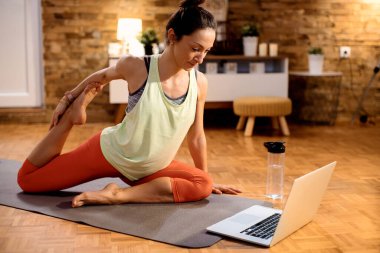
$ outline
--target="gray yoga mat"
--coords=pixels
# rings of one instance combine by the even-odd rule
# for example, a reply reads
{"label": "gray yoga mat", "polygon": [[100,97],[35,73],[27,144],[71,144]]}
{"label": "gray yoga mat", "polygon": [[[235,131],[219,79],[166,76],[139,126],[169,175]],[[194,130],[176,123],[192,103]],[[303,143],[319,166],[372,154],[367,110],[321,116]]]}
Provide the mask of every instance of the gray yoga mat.
{"label": "gray yoga mat", "polygon": [[87,206],[79,208],[71,208],[71,199],[76,195],[84,191],[102,189],[108,182],[115,182],[121,185],[125,185],[121,180],[110,178],[101,179],[86,183],[63,191],[46,194],[24,194],[17,184],[16,178],[21,162],[10,160],[0,160],[0,204],[68,220],[87,224],[92,226],[139,237],[184,247],[195,248],[209,247],[223,238],[207,232],[206,227],[255,204],[270,206],[270,203],[235,196],[221,195],[212,195],[206,199],[195,202],[176,204],[129,204],[105,206]]}

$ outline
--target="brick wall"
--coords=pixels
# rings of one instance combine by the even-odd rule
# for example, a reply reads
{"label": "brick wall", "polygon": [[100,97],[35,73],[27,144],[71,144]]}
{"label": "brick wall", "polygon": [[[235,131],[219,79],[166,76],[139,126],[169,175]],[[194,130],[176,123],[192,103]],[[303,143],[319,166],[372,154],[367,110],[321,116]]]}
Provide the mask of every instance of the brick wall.
{"label": "brick wall", "polygon": [[[116,30],[118,17],[138,17],[144,19],[144,27],[148,26],[159,27],[159,20],[167,19],[169,14],[176,8],[164,6],[160,1],[147,0],[143,1],[98,0],[42,0],[44,45],[46,108],[49,111],[53,110],[58,100],[65,91],[72,88],[87,76],[96,71],[108,66],[107,46],[109,42],[116,41]],[[90,105],[88,109],[88,117],[90,121],[111,121],[115,112],[116,106],[108,103],[109,90],[107,87]]]}
{"label": "brick wall", "polygon": [[[254,17],[261,27],[260,41],[268,42],[273,41],[279,43],[279,54],[289,57],[289,70],[308,70],[307,50],[312,46],[322,47],[325,55],[324,70],[329,71],[339,71],[343,73],[339,109],[338,120],[345,120],[350,119],[357,105],[357,99],[361,96],[363,89],[368,83],[373,73],[373,69],[380,61],[380,1],[350,0],[330,0],[300,1],[282,0],[272,1],[268,0],[254,1],[235,0],[230,2],[229,18],[232,29],[236,31],[248,19]],[[378,115],[380,111],[380,73],[374,82],[364,105],[370,115]],[[339,46],[351,46],[351,59],[339,59]]]}
{"label": "brick wall", "polygon": [[[279,43],[279,54],[288,57],[290,62],[289,70],[307,70],[307,51],[310,46],[321,46],[325,53],[325,70],[343,72],[338,119],[344,120],[350,118],[356,106],[355,97],[360,96],[362,89],[367,85],[374,67],[380,59],[380,5],[379,1],[361,0],[317,0],[313,1],[269,0],[229,0],[228,22],[229,38],[237,38],[241,25],[254,16],[261,28],[260,41],[273,41]],[[137,17],[143,19],[143,27],[154,27],[162,39],[167,20],[172,12],[176,10],[179,1],[169,0],[42,0],[43,38],[45,85],[45,108],[34,113],[29,111],[0,112],[0,122],[19,120],[30,122],[48,121],[57,102],[64,92],[72,88],[91,73],[107,66],[107,43],[116,40],[117,19],[123,17]],[[89,121],[111,121],[117,107],[108,103],[108,87],[88,107]],[[366,109],[372,114],[379,114],[379,103],[380,75],[378,75],[370,94],[365,103]],[[339,46],[351,46],[351,60],[339,60]]]}

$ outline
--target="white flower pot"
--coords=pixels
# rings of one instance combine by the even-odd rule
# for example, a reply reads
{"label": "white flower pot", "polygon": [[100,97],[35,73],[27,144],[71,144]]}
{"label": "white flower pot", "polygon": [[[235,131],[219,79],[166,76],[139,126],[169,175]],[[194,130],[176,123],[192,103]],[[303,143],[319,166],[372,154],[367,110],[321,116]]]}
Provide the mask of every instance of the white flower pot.
{"label": "white flower pot", "polygon": [[309,65],[309,72],[315,74],[321,74],[323,71],[323,69],[324,55],[318,54],[310,54],[308,55]]}
{"label": "white flower pot", "polygon": [[246,37],[243,37],[243,43],[244,55],[247,56],[255,56],[257,55],[257,51],[258,37],[250,36]]}

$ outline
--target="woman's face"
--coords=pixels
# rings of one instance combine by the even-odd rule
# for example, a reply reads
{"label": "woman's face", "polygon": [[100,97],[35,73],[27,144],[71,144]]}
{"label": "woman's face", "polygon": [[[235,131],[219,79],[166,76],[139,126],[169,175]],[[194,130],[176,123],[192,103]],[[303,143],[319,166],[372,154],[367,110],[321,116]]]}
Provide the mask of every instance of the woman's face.
{"label": "woman's face", "polygon": [[175,60],[178,66],[183,69],[187,71],[202,63],[205,56],[209,52],[213,45],[215,38],[215,30],[209,28],[197,30],[189,35],[184,35],[179,41],[175,41],[173,45],[174,54]]}

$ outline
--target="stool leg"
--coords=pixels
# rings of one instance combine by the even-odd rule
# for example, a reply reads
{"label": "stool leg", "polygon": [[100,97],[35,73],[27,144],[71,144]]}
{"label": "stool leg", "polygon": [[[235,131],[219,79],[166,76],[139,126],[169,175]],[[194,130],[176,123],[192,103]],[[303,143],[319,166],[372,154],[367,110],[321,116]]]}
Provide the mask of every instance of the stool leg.
{"label": "stool leg", "polygon": [[247,117],[245,116],[240,116],[236,129],[237,130],[241,130],[243,129],[246,122]]}
{"label": "stool leg", "polygon": [[279,126],[278,117],[271,117],[272,125],[273,128],[277,130],[279,129]]}
{"label": "stool leg", "polygon": [[254,129],[255,117],[251,116],[248,119],[248,121],[245,129],[244,136],[252,136],[253,130]]}
{"label": "stool leg", "polygon": [[288,136],[290,135],[289,129],[286,121],[285,116],[279,116],[278,119],[279,117],[279,121],[283,135]]}

